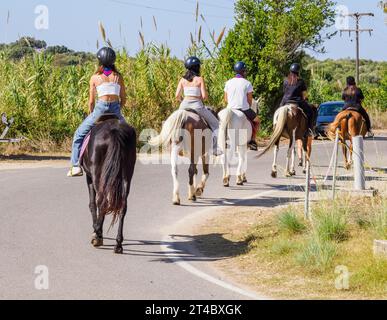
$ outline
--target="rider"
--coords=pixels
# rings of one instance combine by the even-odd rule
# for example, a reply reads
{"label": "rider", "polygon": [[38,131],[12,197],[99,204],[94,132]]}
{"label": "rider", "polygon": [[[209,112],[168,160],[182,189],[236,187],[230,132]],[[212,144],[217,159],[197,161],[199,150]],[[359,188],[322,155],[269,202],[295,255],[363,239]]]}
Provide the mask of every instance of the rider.
{"label": "rider", "polygon": [[362,103],[364,96],[362,90],[356,86],[355,78],[353,76],[349,76],[346,80],[347,85],[342,94],[342,98],[345,102],[343,110],[350,108],[355,110],[359,112],[365,120],[367,129],[368,132],[372,135],[370,118],[366,110],[362,107]]}
{"label": "rider", "polygon": [[[90,114],[77,129],[74,136],[72,148],[71,162],[72,166],[67,175],[70,177],[83,175],[82,169],[79,162],[80,153],[83,141],[86,136],[95,125],[96,122],[101,115],[108,113],[112,113],[118,116],[123,121],[125,121],[121,113],[121,106],[124,106],[126,102],[125,86],[121,75],[117,70],[115,65],[116,55],[113,49],[107,47],[103,47],[97,53],[97,57],[99,64],[97,70],[90,80],[89,93],[89,108]],[[98,100],[95,99],[96,95],[98,96]]]}
{"label": "rider", "polygon": [[225,91],[224,97],[228,108],[235,109],[242,111],[251,123],[253,128],[252,132],[252,136],[249,145],[250,149],[257,150],[257,144],[255,140],[257,131],[258,131],[259,121],[257,118],[257,114],[251,109],[253,98],[253,87],[251,83],[246,79],[247,73],[247,67],[245,63],[239,60],[234,66],[235,77],[227,81],[225,86],[224,93]]}
{"label": "rider", "polygon": [[[221,152],[217,145],[217,138],[219,126],[219,122],[215,115],[208,109],[204,106],[203,101],[208,99],[208,95],[204,79],[200,75],[201,62],[197,57],[193,56],[188,58],[185,62],[186,73],[180,80],[176,92],[176,98],[180,103],[180,109],[190,110],[194,111],[207,122],[212,131],[213,147],[213,153],[216,157],[221,154]],[[184,92],[184,98],[182,101],[182,95]]]}
{"label": "rider", "polygon": [[314,114],[313,110],[307,101],[307,87],[303,79],[301,79],[299,75],[301,68],[300,64],[296,63],[293,63],[290,68],[290,72],[288,76],[284,81],[283,88],[284,94],[283,98],[281,102],[281,107],[289,103],[294,103],[298,105],[302,109],[305,114],[307,118],[307,124],[308,128],[307,135],[313,134],[314,118]]}

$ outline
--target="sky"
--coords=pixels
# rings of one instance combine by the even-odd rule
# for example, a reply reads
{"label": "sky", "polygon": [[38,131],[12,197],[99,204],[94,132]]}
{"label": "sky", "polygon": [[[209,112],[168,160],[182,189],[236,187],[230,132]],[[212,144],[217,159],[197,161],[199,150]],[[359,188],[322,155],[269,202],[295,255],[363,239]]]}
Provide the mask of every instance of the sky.
{"label": "sky", "polygon": [[[114,47],[126,47],[130,54],[135,54],[140,47],[139,30],[143,33],[146,41],[154,41],[158,43],[167,43],[173,54],[179,57],[185,56],[186,50],[190,43],[190,32],[194,33],[202,23],[204,38],[208,40],[208,33],[214,29],[217,36],[224,26],[228,29],[233,26],[233,0],[207,0],[199,1],[200,12],[205,16],[206,25],[200,20],[196,23],[195,18],[196,0],[68,0],[64,1],[52,0],[1,0],[0,5],[0,43],[16,41],[20,36],[32,36],[38,39],[44,40],[50,45],[64,45],[74,50],[95,52],[97,41],[102,42],[98,26],[100,20],[105,27],[106,32]],[[387,61],[387,17],[377,5],[380,0],[339,0],[336,4],[346,6],[350,12],[373,12],[376,17],[364,17],[361,21],[361,27],[375,29],[371,37],[366,33],[361,34],[360,45],[360,54],[361,58],[383,61]],[[355,47],[354,34],[345,33],[326,41],[324,45],[327,53],[322,55],[311,52],[307,52],[319,59],[334,58],[355,58]],[[349,29],[354,27],[353,20],[349,19]],[[154,24],[153,17],[156,17],[157,31]]]}

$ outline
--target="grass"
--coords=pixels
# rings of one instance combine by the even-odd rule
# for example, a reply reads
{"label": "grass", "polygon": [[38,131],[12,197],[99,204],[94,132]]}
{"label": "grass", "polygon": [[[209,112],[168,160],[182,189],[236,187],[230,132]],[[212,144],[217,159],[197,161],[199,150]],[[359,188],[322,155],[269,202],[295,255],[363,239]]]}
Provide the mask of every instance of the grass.
{"label": "grass", "polygon": [[[305,299],[387,299],[387,259],[373,256],[373,239],[386,239],[386,200],[381,196],[374,198],[361,199],[355,198],[342,199],[334,203],[322,200],[312,205],[312,222],[303,221],[302,208],[294,205],[279,209],[260,209],[260,213],[255,213],[254,209],[228,209],[229,213],[222,214],[222,219],[217,218],[206,222],[203,232],[207,234],[223,234],[223,238],[218,238],[213,250],[222,245],[224,255],[230,258],[213,262],[218,268],[238,281],[253,288],[264,295],[276,298]],[[336,288],[335,281],[339,275],[337,266],[343,266],[349,270],[349,289],[341,290]],[[227,253],[227,246],[240,253],[231,257]],[[241,250],[236,249],[237,244],[242,245]],[[204,241],[200,246],[206,246]]]}
{"label": "grass", "polygon": [[303,232],[306,228],[306,226],[305,225],[297,215],[295,210],[294,207],[289,206],[288,208],[284,210],[284,212],[280,215],[278,219],[278,223],[280,230],[289,232],[290,233],[294,233],[294,234]]}

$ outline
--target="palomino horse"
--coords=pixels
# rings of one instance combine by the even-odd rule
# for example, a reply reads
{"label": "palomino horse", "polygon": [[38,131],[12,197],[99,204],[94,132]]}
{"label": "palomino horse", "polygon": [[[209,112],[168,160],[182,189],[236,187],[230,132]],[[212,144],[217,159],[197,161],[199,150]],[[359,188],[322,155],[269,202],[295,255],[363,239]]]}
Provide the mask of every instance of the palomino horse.
{"label": "palomino horse", "polygon": [[[178,177],[178,160],[179,154],[190,159],[189,174],[189,195],[188,199],[192,201],[196,201],[196,197],[202,195],[209,175],[209,152],[211,145],[212,133],[208,126],[196,113],[185,110],[178,109],[166,120],[162,127],[161,133],[157,136],[152,138],[148,143],[152,146],[158,146],[171,144],[171,160],[173,183],[173,196],[172,201],[174,205],[180,205],[180,201]],[[202,161],[203,169],[203,173],[201,181],[196,187],[197,164],[200,158]]]}
{"label": "palomino horse", "polygon": [[[305,134],[307,130],[307,120],[302,110],[295,104],[287,104],[279,108],[275,113],[273,119],[274,131],[268,145],[257,157],[260,157],[274,146],[274,157],[271,175],[273,178],[277,177],[277,157],[279,148],[279,144],[281,137],[289,139],[289,145],[287,153],[285,176],[289,177],[295,175],[295,143],[299,138],[303,143],[303,150],[306,154],[307,140]],[[291,159],[291,165],[289,164]]]}
{"label": "palomino horse", "polygon": [[[367,134],[367,129],[363,118],[360,113],[354,110],[346,109],[348,110],[341,111],[336,117],[333,123],[330,124],[327,129],[327,136],[334,141],[336,133],[336,129],[339,128],[339,139],[342,145],[342,148],[345,161],[345,167],[347,170],[350,169],[352,162],[352,150],[353,152],[352,138],[358,135],[362,135],[363,137]],[[349,162],[347,155],[347,147],[346,140],[350,140],[349,151]]]}
{"label": "palomino horse", "polygon": [[96,247],[103,246],[103,227],[105,216],[112,213],[112,226],[119,218],[119,225],[114,252],[120,254],[123,252],[122,241],[123,243],[123,226],[127,208],[127,200],[136,160],[136,134],[134,129],[127,124],[120,121],[112,115],[106,115],[101,117],[96,126],[92,129],[90,139],[82,158],[82,166],[86,174],[87,183],[89,191],[89,205],[92,217],[94,231],[91,243]]}
{"label": "palomino horse", "polygon": [[[223,174],[223,184],[225,187],[229,187],[230,175],[230,165],[229,161],[237,151],[238,154],[238,164],[236,174],[236,185],[243,185],[247,180],[246,176],[247,166],[247,153],[248,149],[247,145],[250,140],[252,133],[252,125],[242,111],[229,108],[225,108],[218,113],[219,120],[220,120],[218,144],[223,152],[222,158]],[[257,112],[257,101],[253,99],[252,110]]]}

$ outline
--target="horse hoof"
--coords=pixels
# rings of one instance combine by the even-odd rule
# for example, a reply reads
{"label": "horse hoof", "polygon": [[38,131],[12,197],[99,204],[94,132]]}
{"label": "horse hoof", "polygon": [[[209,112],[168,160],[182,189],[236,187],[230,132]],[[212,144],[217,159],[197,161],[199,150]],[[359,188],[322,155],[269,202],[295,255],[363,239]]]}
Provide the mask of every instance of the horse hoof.
{"label": "horse hoof", "polygon": [[294,170],[290,172],[291,177],[292,176],[295,176],[296,175],[296,171]]}
{"label": "horse hoof", "polygon": [[271,173],[271,177],[273,178],[277,178],[277,172],[276,171],[272,171]]}
{"label": "horse hoof", "polygon": [[303,162],[301,160],[298,165],[299,167],[303,167]]}
{"label": "horse hoof", "polygon": [[236,184],[240,186],[243,185],[243,180],[242,176],[238,176],[236,183]]}
{"label": "horse hoof", "polygon": [[229,187],[229,177],[225,177],[224,179],[223,177],[223,186],[225,187]]}
{"label": "horse hoof", "polygon": [[123,247],[121,246],[115,246],[114,251],[115,254],[122,254],[123,252]]}
{"label": "horse hoof", "polygon": [[95,247],[99,247],[103,245],[103,238],[94,238],[91,240],[91,244]]}
{"label": "horse hoof", "polygon": [[203,188],[199,187],[200,188],[197,188],[195,193],[197,197],[198,196],[201,196],[202,195],[204,191]]}
{"label": "horse hoof", "polygon": [[189,200],[193,202],[195,202],[197,200],[195,195],[189,198]]}
{"label": "horse hoof", "polygon": [[173,205],[180,205],[180,200],[176,200],[178,201],[173,201]]}
{"label": "horse hoof", "polygon": [[247,183],[247,179],[244,175],[243,179],[243,183]]}
{"label": "horse hoof", "polygon": [[304,168],[303,170],[303,174],[306,174],[306,170]]}

